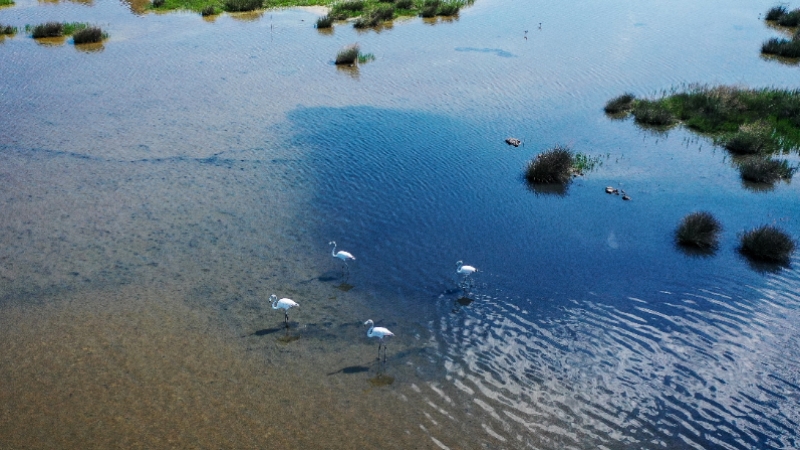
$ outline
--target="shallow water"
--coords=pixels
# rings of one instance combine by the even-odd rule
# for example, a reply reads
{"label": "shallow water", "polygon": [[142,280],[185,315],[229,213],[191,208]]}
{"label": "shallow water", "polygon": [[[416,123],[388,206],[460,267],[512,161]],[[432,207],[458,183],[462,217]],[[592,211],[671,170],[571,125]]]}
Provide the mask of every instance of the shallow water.
{"label": "shallow water", "polygon": [[[0,10],[0,23],[19,27],[51,20],[97,22],[112,36],[99,49],[43,44],[21,35],[0,40],[0,204],[0,379],[0,438],[10,448],[130,447],[345,448],[368,446],[402,448],[790,448],[798,445],[800,382],[797,258],[787,267],[752,265],[736,252],[737,233],[764,223],[775,223],[798,238],[800,211],[797,183],[780,183],[766,190],[743,185],[726,152],[680,128],[659,134],[602,114],[604,101],[627,90],[643,97],[690,82],[796,87],[798,66],[760,58],[760,43],[777,33],[758,19],[772,3],[617,2],[573,5],[478,0],[452,21],[403,20],[381,30],[360,32],[342,24],[327,34],[313,29],[314,11],[292,9],[204,20],[194,13],[147,14],[125,2],[25,2]],[[559,192],[531,191],[522,181],[522,169],[536,153],[561,142],[603,163]],[[703,208],[724,224],[719,251],[705,258],[675,248],[671,234],[683,215]],[[377,60],[344,70],[331,64],[338,48],[356,41]],[[395,332],[383,365],[362,323],[370,318]],[[266,300],[271,293],[298,301],[287,330]],[[480,268],[470,287],[460,290],[454,269],[457,259]],[[356,255],[346,274],[330,253],[330,240]],[[625,189],[632,201],[603,193],[607,184]],[[510,135],[526,142],[516,149],[502,143]]]}

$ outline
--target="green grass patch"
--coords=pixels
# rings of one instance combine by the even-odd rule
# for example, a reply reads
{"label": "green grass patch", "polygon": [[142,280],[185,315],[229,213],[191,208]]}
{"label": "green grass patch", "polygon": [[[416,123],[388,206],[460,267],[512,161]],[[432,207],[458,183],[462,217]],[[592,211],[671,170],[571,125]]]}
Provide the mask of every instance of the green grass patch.
{"label": "green grass patch", "polygon": [[370,53],[363,54],[359,52],[357,59],[359,64],[362,64],[375,60],[375,58],[374,54]]}
{"label": "green grass patch", "polygon": [[581,153],[575,153],[573,157],[572,170],[574,174],[582,175],[593,170],[598,167],[602,165],[602,158],[599,156],[591,156]]}
{"label": "green grass patch", "polygon": [[39,24],[34,26],[30,25],[25,26],[26,33],[30,33],[31,37],[36,38],[42,38],[68,36],[72,35],[76,32],[89,27],[89,24],[76,22],[67,23],[53,22],[48,22],[43,24]]}
{"label": "green grass patch", "polygon": [[0,0],[0,7],[5,6],[10,6],[15,4],[16,3],[12,0]]}
{"label": "green grass patch", "polygon": [[223,9],[228,12],[245,12],[252,11],[263,8],[263,0],[224,0],[223,5]]}
{"label": "green grass patch", "polygon": [[[723,86],[711,87],[703,85],[693,85],[681,91],[675,90],[670,94],[657,99],[637,99],[633,101],[632,112],[637,122],[644,125],[667,126],[678,120],[694,131],[714,137],[719,142],[728,142],[735,134],[749,129],[765,142],[763,148],[767,151],[797,151],[800,147],[800,89],[791,90],[767,88],[753,89],[731,86]],[[756,133],[755,129],[763,130]]]}

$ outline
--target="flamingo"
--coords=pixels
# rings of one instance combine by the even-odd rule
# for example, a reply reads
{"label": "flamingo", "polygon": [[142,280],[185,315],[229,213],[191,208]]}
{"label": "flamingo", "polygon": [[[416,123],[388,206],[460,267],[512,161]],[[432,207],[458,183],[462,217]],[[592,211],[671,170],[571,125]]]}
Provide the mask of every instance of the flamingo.
{"label": "flamingo", "polygon": [[379,340],[378,359],[380,359],[380,349],[383,344],[384,350],[384,363],[386,359],[386,346],[383,342],[383,339],[388,336],[395,336],[392,332],[386,328],[382,327],[375,327],[372,319],[369,319],[363,324],[371,326],[367,332],[367,336],[371,338],[376,336]]}
{"label": "flamingo", "polygon": [[278,299],[276,295],[273,294],[269,297],[272,304],[272,309],[283,309],[285,316],[285,322],[288,328],[288,310],[294,307],[299,307],[299,304],[290,299],[286,298]]}
{"label": "flamingo", "polygon": [[469,275],[478,271],[475,267],[467,265],[463,265],[463,261],[459,261],[455,264],[457,264],[457,273],[464,276],[463,279],[463,283],[461,284],[462,290],[467,284],[466,282]]}
{"label": "flamingo", "polygon": [[332,253],[331,253],[333,257],[341,259],[344,263],[344,267],[349,269],[347,265],[347,261],[356,259],[351,253],[344,251],[335,252],[336,246],[336,241],[332,241],[328,243],[333,246]]}

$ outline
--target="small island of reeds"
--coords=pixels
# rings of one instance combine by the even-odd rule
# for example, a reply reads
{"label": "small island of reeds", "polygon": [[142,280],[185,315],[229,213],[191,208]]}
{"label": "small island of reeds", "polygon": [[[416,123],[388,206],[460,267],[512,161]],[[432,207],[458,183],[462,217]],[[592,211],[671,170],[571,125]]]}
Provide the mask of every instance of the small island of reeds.
{"label": "small island of reeds", "polygon": [[720,223],[708,212],[703,211],[690,214],[684,217],[675,232],[677,244],[684,246],[695,248],[701,250],[712,250],[716,248],[718,244],[718,234],[722,228]]}
{"label": "small island of reeds", "polygon": [[539,154],[532,160],[528,164],[525,173],[525,177],[528,182],[532,184],[566,184],[575,176],[583,175],[587,171],[592,170],[596,165],[601,164],[599,157],[590,157],[581,153],[575,153],[567,146],[561,145],[557,145]]}
{"label": "small island of reeds", "polygon": [[795,28],[790,39],[782,38],[771,38],[763,43],[761,52],[768,55],[774,55],[789,58],[800,58],[800,30],[797,29],[800,24],[800,9],[789,10],[785,5],[779,5],[771,8],[765,15],[765,20],[780,26],[790,28]]}
{"label": "small island of reeds", "polygon": [[742,234],[740,240],[740,252],[749,258],[760,261],[784,264],[788,263],[796,245],[789,235],[775,226],[769,225],[765,225],[758,228],[750,230]]}
{"label": "small island of reeds", "polygon": [[353,19],[353,26],[357,28],[371,28],[400,16],[418,16],[427,17],[455,15],[473,0],[152,0],[149,4],[148,9],[159,11],[190,10],[208,16],[224,12],[243,12],[271,8],[299,6],[326,6],[330,8],[328,13],[317,20],[315,26],[322,29],[331,27],[334,21]]}
{"label": "small island of reeds", "polygon": [[101,28],[85,23],[73,22],[69,23],[53,22],[49,22],[33,26],[26,25],[25,30],[32,37],[36,39],[64,37],[65,36],[72,36],[75,44],[99,43],[104,39],[108,38],[108,34],[104,32]]}
{"label": "small island of reeds", "polygon": [[0,24],[0,36],[9,35],[13,35],[17,33],[17,28],[9,25],[6,25]]}
{"label": "small island of reeds", "polygon": [[625,94],[610,100],[604,108],[607,113],[617,115],[632,114],[637,124],[648,127],[665,128],[680,122],[693,131],[712,137],[715,143],[729,150],[733,155],[748,157],[736,159],[743,179],[760,183],[770,183],[780,179],[788,180],[797,169],[784,160],[770,159],[772,155],[800,150],[800,90],[774,89],[768,88],[754,89],[732,86],[718,86],[692,85],[684,89],[672,91],[654,99],[639,99],[631,94]]}
{"label": "small island of reeds", "polygon": [[362,64],[376,59],[372,53],[361,53],[359,44],[355,43],[344,47],[337,54],[335,61],[334,61],[336,65],[352,65],[357,62]]}

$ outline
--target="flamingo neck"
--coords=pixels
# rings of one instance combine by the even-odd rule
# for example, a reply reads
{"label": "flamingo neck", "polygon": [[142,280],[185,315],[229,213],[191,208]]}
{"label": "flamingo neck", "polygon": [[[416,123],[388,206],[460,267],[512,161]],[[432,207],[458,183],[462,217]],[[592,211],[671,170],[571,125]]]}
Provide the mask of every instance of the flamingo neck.
{"label": "flamingo neck", "polygon": [[336,245],[335,241],[333,244],[332,252],[332,256],[336,257],[335,251]]}

